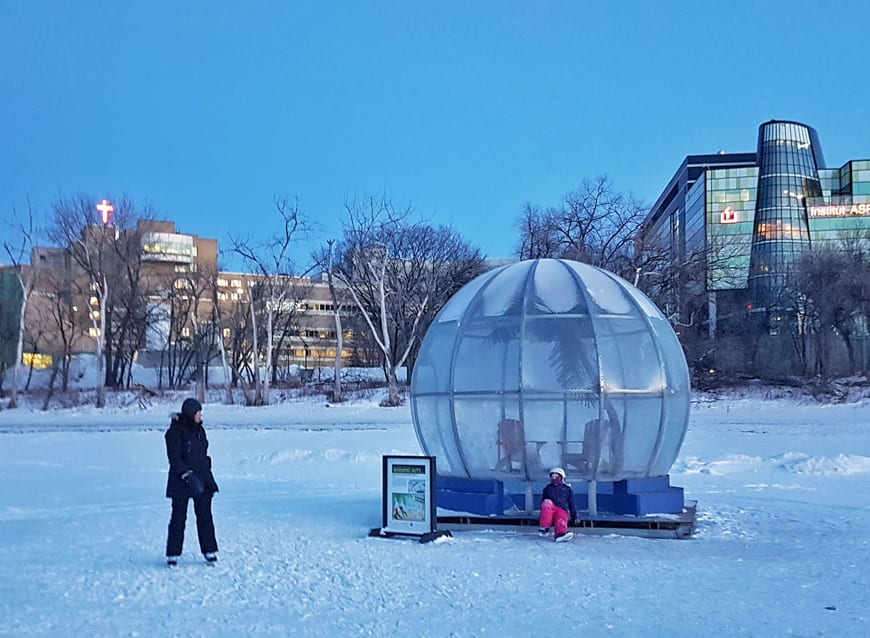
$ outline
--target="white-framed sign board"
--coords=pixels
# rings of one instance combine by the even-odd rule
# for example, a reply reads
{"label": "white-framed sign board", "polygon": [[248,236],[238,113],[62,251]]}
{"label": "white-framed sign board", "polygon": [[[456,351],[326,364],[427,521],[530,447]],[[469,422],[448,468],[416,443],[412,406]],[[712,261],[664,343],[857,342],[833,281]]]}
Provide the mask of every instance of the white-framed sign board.
{"label": "white-framed sign board", "polygon": [[383,456],[383,521],[382,534],[407,534],[420,536],[434,532],[436,528],[435,479],[436,474],[435,457],[427,456],[391,456]]}

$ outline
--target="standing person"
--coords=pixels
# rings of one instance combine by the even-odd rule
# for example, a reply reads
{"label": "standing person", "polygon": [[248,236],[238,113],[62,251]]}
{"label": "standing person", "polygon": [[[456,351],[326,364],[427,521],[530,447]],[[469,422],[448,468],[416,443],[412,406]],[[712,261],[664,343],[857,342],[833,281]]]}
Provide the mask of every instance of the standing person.
{"label": "standing person", "polygon": [[573,539],[574,533],[568,531],[569,515],[572,522],[576,521],[577,514],[573,490],[569,483],[565,483],[566,473],[560,466],[549,471],[550,483],[544,486],[540,517],[540,535],[544,537],[549,535],[551,525],[555,525],[554,534],[555,542],[563,542]]}
{"label": "standing person", "polygon": [[218,548],[211,509],[212,498],[218,487],[211,470],[211,459],[208,455],[208,440],[202,424],[202,406],[196,399],[188,398],[183,402],[180,413],[173,416],[171,423],[165,434],[166,448],[169,464],[166,497],[171,499],[172,507],[166,547],[166,559],[169,566],[176,565],[182,551],[189,499],[193,498],[197,530],[200,549],[206,560],[211,563],[216,562]]}

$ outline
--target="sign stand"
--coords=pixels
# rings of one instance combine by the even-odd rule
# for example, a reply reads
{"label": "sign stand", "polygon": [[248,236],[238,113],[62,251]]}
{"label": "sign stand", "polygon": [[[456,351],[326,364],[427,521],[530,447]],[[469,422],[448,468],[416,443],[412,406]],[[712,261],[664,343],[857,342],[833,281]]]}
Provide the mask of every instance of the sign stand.
{"label": "sign stand", "polygon": [[450,530],[438,531],[437,524],[435,490],[436,464],[434,456],[402,456],[384,455],[382,459],[382,527],[370,530],[369,536],[385,537],[404,536],[419,537],[419,542],[426,543],[441,537],[452,537]]}

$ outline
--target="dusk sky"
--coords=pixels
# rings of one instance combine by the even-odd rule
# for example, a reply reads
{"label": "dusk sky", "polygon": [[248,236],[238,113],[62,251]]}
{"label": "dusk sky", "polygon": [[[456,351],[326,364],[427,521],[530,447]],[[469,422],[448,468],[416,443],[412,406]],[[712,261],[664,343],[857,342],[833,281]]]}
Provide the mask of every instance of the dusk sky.
{"label": "dusk sky", "polygon": [[[551,206],[586,180],[606,173],[616,187],[651,205],[686,154],[755,151],[758,124],[770,119],[794,119],[817,128],[829,167],[870,157],[870,3],[761,0],[674,2],[484,2],[107,1],[0,0],[0,219],[29,200],[44,212],[59,194],[87,193],[101,198],[124,194],[152,205],[182,231],[219,239],[225,249],[231,232],[264,236],[275,226],[273,195],[298,197],[303,212],[323,230],[313,241],[338,236],[346,198],[384,195],[435,224],[450,225],[489,257],[510,257],[517,244],[516,224],[525,202]],[[310,246],[300,246],[297,262],[306,262]]]}

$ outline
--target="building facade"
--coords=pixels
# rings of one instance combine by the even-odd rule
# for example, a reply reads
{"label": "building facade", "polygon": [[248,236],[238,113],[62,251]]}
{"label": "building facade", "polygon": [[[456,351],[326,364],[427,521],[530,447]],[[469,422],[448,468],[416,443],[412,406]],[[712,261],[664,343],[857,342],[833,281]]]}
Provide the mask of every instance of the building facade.
{"label": "building facade", "polygon": [[870,236],[870,160],[851,160],[836,168],[827,168],[817,131],[799,122],[773,120],[759,125],[756,152],[689,155],[683,161],[651,209],[642,230],[642,243],[666,252],[671,263],[682,263],[698,255],[705,271],[696,291],[675,287],[674,311],[678,319],[688,323],[701,315],[709,339],[716,339],[725,321],[753,321],[763,314],[768,322],[767,331],[775,334],[778,322],[791,320],[783,313],[795,293],[792,283],[798,262],[804,252],[825,249],[839,250],[856,242],[867,244]]}
{"label": "building facade", "polygon": [[[97,337],[101,335],[100,318],[104,311],[94,278],[73,252],[87,245],[93,254],[102,249],[107,256],[103,264],[115,303],[131,311],[118,318],[117,312],[105,329],[115,331],[115,349],[125,348],[129,362],[167,368],[167,379],[194,375],[202,363],[220,364],[222,346],[227,358],[238,370],[255,365],[251,332],[256,322],[261,333],[266,327],[260,317],[251,318],[251,299],[255,300],[258,315],[271,307],[273,318],[273,365],[287,374],[297,366],[309,369],[333,364],[338,344],[331,296],[327,283],[307,277],[282,276],[270,282],[262,275],[219,270],[219,241],[178,231],[173,221],[140,220],[134,229],[118,230],[106,219],[103,224],[85,225],[80,239],[68,246],[34,248],[24,273],[35,280],[26,311],[23,364],[46,369],[77,355],[94,353]],[[0,326],[7,335],[17,337],[20,288],[15,268],[0,268],[0,291],[7,302],[0,311]],[[360,362],[361,356],[354,346],[353,304],[341,300],[344,320],[342,358],[347,362]],[[281,288],[281,301],[267,300],[269,286]],[[2,353],[8,366],[15,355],[6,349]],[[133,245],[126,259],[121,247]],[[129,336],[119,338],[121,323]],[[105,239],[110,248],[98,246]]]}

